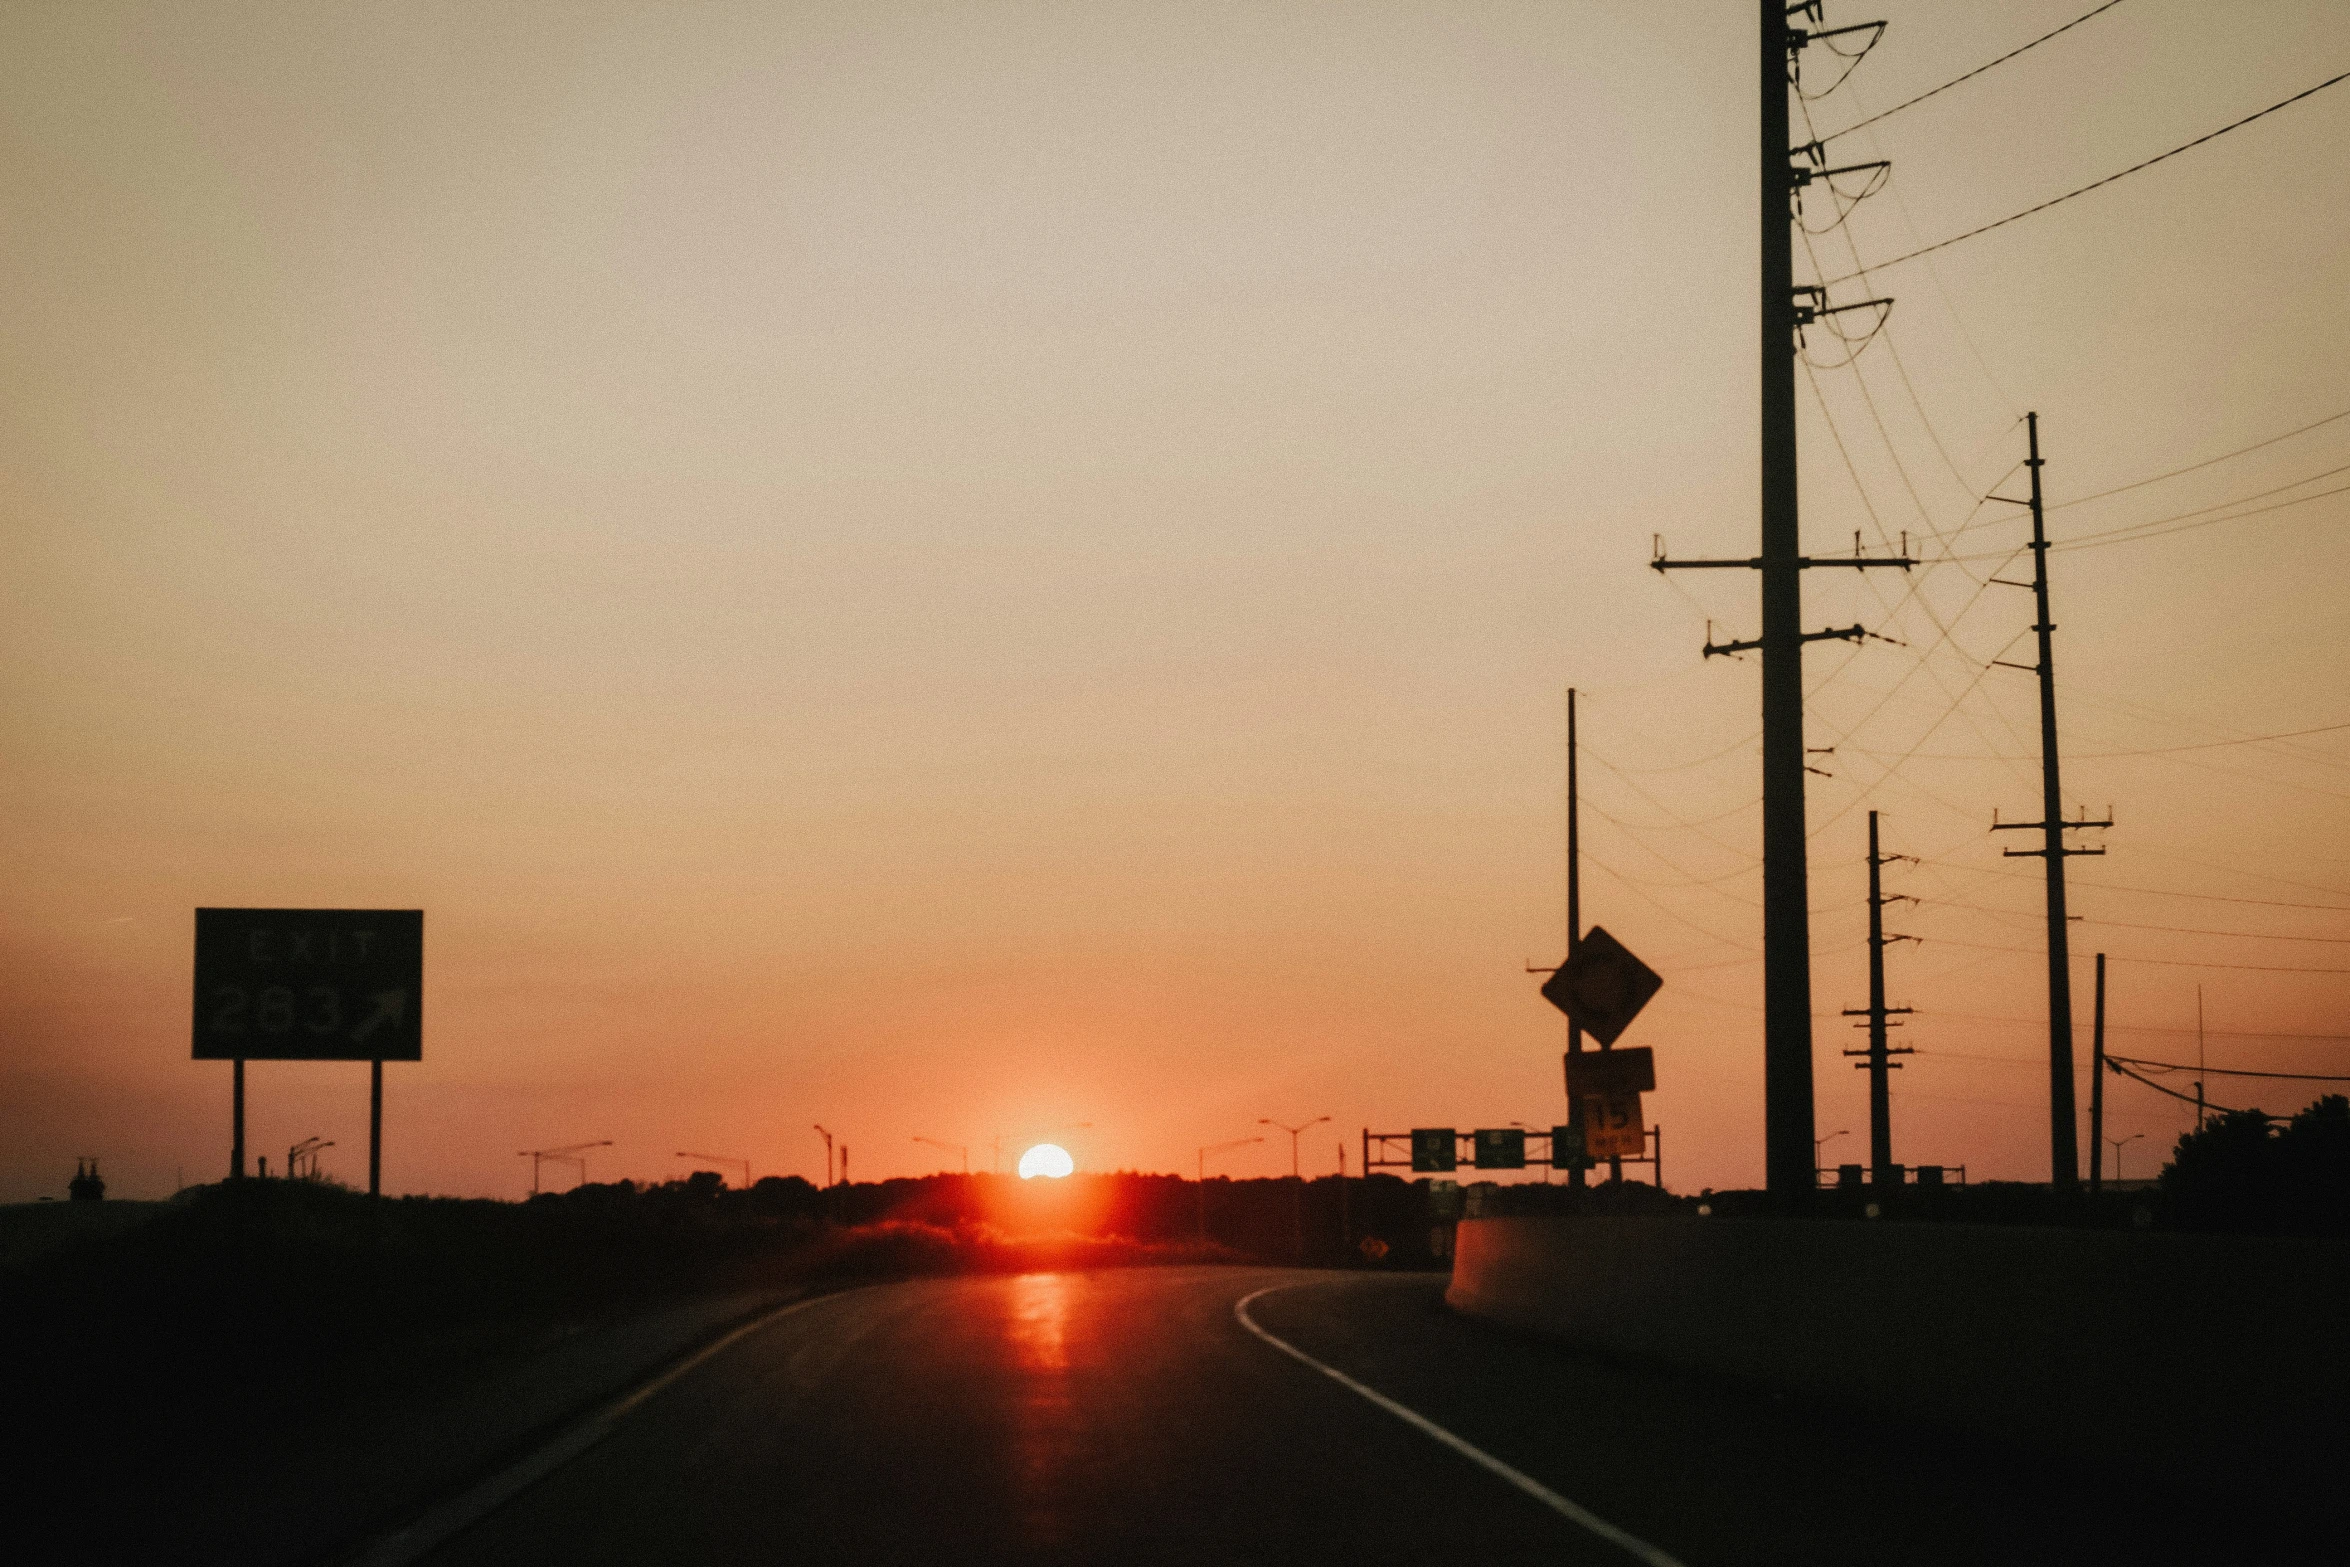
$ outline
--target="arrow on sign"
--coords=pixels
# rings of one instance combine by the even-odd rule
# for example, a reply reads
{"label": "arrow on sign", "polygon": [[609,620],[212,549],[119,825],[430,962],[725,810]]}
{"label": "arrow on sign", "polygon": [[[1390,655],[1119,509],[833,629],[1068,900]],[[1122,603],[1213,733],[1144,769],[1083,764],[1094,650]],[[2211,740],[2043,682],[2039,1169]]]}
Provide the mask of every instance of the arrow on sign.
{"label": "arrow on sign", "polygon": [[396,1024],[404,1017],[406,998],[405,990],[378,991],[373,995],[374,1010],[353,1028],[351,1036],[354,1041],[364,1041],[380,1027],[386,1024]]}

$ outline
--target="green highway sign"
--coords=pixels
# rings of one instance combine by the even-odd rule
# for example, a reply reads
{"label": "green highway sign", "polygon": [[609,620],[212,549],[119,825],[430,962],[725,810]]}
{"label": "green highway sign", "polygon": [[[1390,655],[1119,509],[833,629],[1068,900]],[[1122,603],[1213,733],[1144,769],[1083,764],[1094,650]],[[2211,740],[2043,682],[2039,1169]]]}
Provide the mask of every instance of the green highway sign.
{"label": "green highway sign", "polygon": [[294,1060],[413,1061],[421,1060],[422,911],[413,910],[201,909],[195,911],[193,1058],[200,1060]]}
{"label": "green highway sign", "polygon": [[1453,1128],[1415,1128],[1411,1133],[1412,1167],[1415,1172],[1441,1172],[1454,1170],[1457,1165],[1457,1134]]}
{"label": "green highway sign", "polygon": [[1477,1129],[1474,1134],[1475,1166],[1481,1169],[1523,1169],[1526,1164],[1524,1130],[1515,1128]]}

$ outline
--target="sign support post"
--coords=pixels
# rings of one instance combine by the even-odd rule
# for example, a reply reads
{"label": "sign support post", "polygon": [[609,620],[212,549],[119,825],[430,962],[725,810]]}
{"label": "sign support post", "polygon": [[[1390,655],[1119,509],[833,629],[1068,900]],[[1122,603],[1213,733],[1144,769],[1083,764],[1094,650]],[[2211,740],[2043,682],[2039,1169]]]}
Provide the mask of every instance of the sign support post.
{"label": "sign support post", "polygon": [[368,1192],[380,1196],[383,1062],[421,1059],[422,912],[417,910],[351,910],[200,908],[195,911],[193,1059],[232,1062],[232,1180],[245,1175],[245,1067],[248,1060],[366,1061],[370,1064]]}
{"label": "sign support post", "polygon": [[371,1061],[371,1090],[368,1191],[371,1197],[380,1196],[381,1136],[383,1099],[383,1063],[381,1059]]}

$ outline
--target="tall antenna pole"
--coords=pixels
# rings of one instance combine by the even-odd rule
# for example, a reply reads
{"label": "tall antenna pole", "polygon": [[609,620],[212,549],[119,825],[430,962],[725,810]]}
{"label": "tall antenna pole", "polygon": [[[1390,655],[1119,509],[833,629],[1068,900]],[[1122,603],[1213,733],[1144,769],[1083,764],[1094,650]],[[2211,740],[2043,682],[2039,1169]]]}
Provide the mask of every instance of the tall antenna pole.
{"label": "tall antenna pole", "polygon": [[[1571,962],[1579,945],[1581,932],[1579,878],[1579,796],[1576,691],[1570,687],[1567,694],[1567,796],[1566,800],[1567,870],[1566,882],[1567,960]],[[1583,1051],[1583,1032],[1570,1013],[1568,1021],[1568,1052],[1570,1057]],[[1569,1093],[1568,1124],[1579,1129],[1583,1126],[1581,1105],[1576,1095]],[[1570,1168],[1569,1185],[1578,1189],[1586,1185],[1585,1169],[1579,1160]]]}
{"label": "tall antenna pole", "polygon": [[1879,849],[1878,811],[1869,811],[1869,1006],[1864,1009],[1845,1009],[1846,1016],[1865,1016],[1870,1041],[1865,1051],[1845,1051],[1845,1055],[1866,1057],[1860,1066],[1870,1073],[1871,1182],[1876,1186],[1900,1185],[1900,1169],[1892,1160],[1889,1097],[1889,1071],[1901,1068],[1890,1056],[1913,1053],[1908,1047],[1890,1047],[1888,1037],[1889,1017],[1909,1013],[1912,1008],[1888,1008],[1885,1002],[1884,949],[1888,944],[1913,938],[1884,934],[1882,916],[1884,904],[1907,896],[1886,897],[1881,890],[1882,865],[1909,856],[1881,856]]}
{"label": "tall antenna pole", "polygon": [[2110,820],[2065,822],[2062,812],[2050,601],[2037,414],[2031,411],[2027,417],[2031,515],[2036,615],[2037,663],[2031,667],[2038,676],[2043,777],[2043,815],[2041,823],[1994,824],[1995,830],[2037,830],[2043,833],[2042,849],[2004,851],[2008,857],[2044,857],[2046,866],[2051,1177],[2056,1190],[2073,1190],[2079,1183],[2074,1082],[2068,924],[2064,864],[2068,856],[2104,854],[2104,849],[2068,848],[2063,835],[2068,828],[2111,826]]}

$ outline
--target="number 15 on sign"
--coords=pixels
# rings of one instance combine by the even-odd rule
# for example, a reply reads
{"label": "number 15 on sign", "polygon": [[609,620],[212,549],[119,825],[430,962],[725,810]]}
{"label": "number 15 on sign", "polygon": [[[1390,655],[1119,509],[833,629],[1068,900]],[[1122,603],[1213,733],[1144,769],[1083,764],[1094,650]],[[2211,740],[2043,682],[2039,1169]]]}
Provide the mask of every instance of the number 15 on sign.
{"label": "number 15 on sign", "polygon": [[1641,1095],[1635,1091],[1587,1095],[1582,1100],[1586,1153],[1597,1158],[1640,1158],[1646,1154],[1646,1135],[1642,1113]]}

